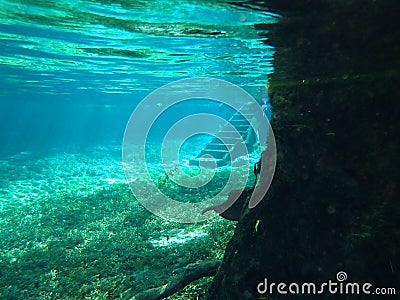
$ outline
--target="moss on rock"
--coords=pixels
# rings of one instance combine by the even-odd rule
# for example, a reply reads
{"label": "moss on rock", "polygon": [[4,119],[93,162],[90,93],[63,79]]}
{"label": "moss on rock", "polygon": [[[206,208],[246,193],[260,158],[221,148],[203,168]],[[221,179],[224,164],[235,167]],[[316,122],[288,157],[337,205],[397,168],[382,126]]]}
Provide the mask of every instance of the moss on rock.
{"label": "moss on rock", "polygon": [[[400,116],[399,95],[399,34],[397,29],[399,6],[397,1],[337,1],[319,0],[311,1],[270,0],[267,7],[282,14],[281,22],[272,26],[268,35],[276,48],[275,71],[270,82],[271,101],[274,108],[272,124],[277,139],[278,163],[274,181],[264,201],[254,209],[246,211],[240,219],[233,237],[227,248],[224,260],[208,294],[208,299],[256,299],[260,296],[255,287],[266,277],[273,282],[322,282],[335,279],[338,271],[346,271],[350,282],[371,282],[374,286],[399,287],[400,277],[400,235],[398,229],[400,217],[400,205],[398,201],[399,163],[399,121]],[[279,299],[279,294],[274,294],[267,299]],[[326,293],[320,299],[333,297]]]}

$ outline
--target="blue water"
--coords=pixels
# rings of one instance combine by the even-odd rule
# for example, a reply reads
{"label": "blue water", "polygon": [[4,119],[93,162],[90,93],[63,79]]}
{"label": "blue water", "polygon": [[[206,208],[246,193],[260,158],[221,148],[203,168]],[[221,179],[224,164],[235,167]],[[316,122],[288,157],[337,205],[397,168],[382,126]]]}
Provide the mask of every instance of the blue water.
{"label": "blue water", "polygon": [[[209,77],[226,80],[240,86],[260,102],[267,98],[266,83],[272,70],[273,49],[253,25],[276,22],[277,16],[251,5],[234,5],[230,1],[168,0],[157,1],[121,0],[52,1],[44,0],[0,0],[0,293],[0,299],[129,299],[135,294],[152,287],[161,286],[188,264],[199,261],[221,259],[225,248],[234,231],[234,223],[217,216],[206,223],[184,224],[168,221],[150,213],[136,200],[127,183],[138,182],[138,189],[151,201],[153,196],[142,183],[144,174],[135,170],[135,161],[122,162],[121,151],[125,127],[134,109],[150,92],[173,81],[186,78]],[[188,99],[164,111],[148,134],[146,148],[147,168],[154,186],[177,201],[199,203],[221,191],[230,172],[222,168],[208,185],[200,189],[182,188],[172,181],[177,175],[175,162],[166,169],[160,158],[161,141],[174,122],[195,113],[210,113],[228,119],[234,111],[212,100]],[[182,146],[179,153],[184,172],[191,176],[196,175],[199,170],[184,163],[211,137],[204,135],[194,135]],[[199,299],[204,296],[211,279],[205,279],[170,299]],[[247,183],[254,184],[252,171]],[[202,124],[205,131],[212,125],[208,123]],[[125,177],[124,170],[130,169],[130,177]],[[249,160],[251,170],[255,161]]]}
{"label": "blue water", "polygon": [[26,151],[42,151],[53,148],[61,149],[80,148],[106,144],[121,144],[125,126],[134,108],[148,93],[161,86],[175,80],[194,77],[212,77],[226,80],[239,85],[258,99],[265,97],[267,76],[273,71],[272,64],[273,49],[261,40],[253,24],[276,22],[276,15],[263,11],[247,9],[222,1],[50,1],[12,1],[0,0],[0,138],[1,142],[0,155],[8,155]]}

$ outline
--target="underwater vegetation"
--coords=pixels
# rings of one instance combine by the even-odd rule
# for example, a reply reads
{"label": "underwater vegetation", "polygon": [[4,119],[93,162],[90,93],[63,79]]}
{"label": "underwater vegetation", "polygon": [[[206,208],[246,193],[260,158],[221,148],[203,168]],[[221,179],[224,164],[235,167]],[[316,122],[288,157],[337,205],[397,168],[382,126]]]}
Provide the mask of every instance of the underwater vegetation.
{"label": "underwater vegetation", "polygon": [[[168,296],[172,299],[284,299],[279,295],[260,295],[255,287],[266,278],[276,282],[328,281],[335,278],[339,270],[347,273],[349,281],[370,282],[375,286],[394,287],[400,292],[399,171],[400,70],[399,1],[395,0],[273,0],[215,1],[154,0],[146,1],[116,0],[49,1],[39,0],[1,0],[0,5],[0,142],[0,299],[147,299]],[[174,180],[179,169],[194,179],[202,169],[176,160],[172,165],[163,165],[155,148],[148,149],[145,170],[136,171],[137,161],[121,162],[121,140],[129,115],[147,93],[174,80],[199,77],[223,78],[242,87],[261,102],[269,98],[273,109],[272,124],[277,142],[278,160],[275,178],[267,195],[253,210],[245,205],[255,185],[263,179],[257,157],[247,157],[250,176],[242,193],[232,188],[227,198],[238,196],[239,200],[225,212],[222,203],[205,207],[203,214],[221,215],[207,222],[184,224],[169,222],[150,213],[137,200],[129,187],[131,183],[149,200],[159,199],[145,188],[144,171],[162,193],[180,202],[196,204],[216,195],[234,170],[221,166],[207,185],[196,190],[179,186]],[[163,108],[162,100],[156,99],[148,107]],[[336,299],[338,295],[323,294],[317,299]],[[365,295],[355,295],[354,299],[368,299]],[[124,174],[128,167],[131,175],[127,180]],[[191,279],[197,281],[181,290]],[[301,295],[293,299],[308,299]]]}
{"label": "underwater vegetation", "polygon": [[[174,80],[191,77],[214,77],[232,81],[259,97],[264,94],[267,77],[272,71],[273,49],[261,40],[254,27],[258,23],[274,23],[278,16],[267,12],[240,9],[226,1],[131,1],[85,0],[81,1],[3,0],[0,4],[0,123],[0,299],[127,299],[142,291],[161,286],[179,276],[187,265],[201,266],[202,262],[222,260],[224,249],[233,233],[235,223],[217,216],[206,223],[192,224],[175,224],[156,217],[143,208],[131,192],[123,171],[126,166],[121,161],[120,143],[130,113],[147,93]],[[222,168],[208,185],[196,191],[181,187],[174,182],[175,166],[163,166],[153,154],[154,149],[149,149],[148,173],[161,192],[179,201],[197,203],[217,194],[230,174],[229,168]],[[172,295],[170,299],[203,299],[212,278],[201,278],[195,283]],[[199,168],[184,165],[183,171],[194,178],[199,172]],[[248,187],[253,186],[255,177],[249,169]],[[133,173],[131,180],[142,182],[141,174]],[[144,186],[139,189],[152,198]],[[231,219],[238,219],[236,211]],[[162,100],[153,103],[159,107]]]}
{"label": "underwater vegetation", "polygon": [[[140,291],[163,284],[178,274],[180,269],[191,263],[199,261],[221,259],[224,247],[233,233],[234,224],[221,218],[215,218],[211,222],[187,225],[168,222],[149,213],[134,198],[125,181],[118,154],[114,147],[101,147],[85,153],[56,153],[38,156],[27,153],[0,160],[1,203],[0,212],[0,298],[5,299],[105,299],[128,298]],[[199,283],[175,295],[170,299],[185,299],[205,295],[201,288],[209,284],[211,279],[201,279]]]}

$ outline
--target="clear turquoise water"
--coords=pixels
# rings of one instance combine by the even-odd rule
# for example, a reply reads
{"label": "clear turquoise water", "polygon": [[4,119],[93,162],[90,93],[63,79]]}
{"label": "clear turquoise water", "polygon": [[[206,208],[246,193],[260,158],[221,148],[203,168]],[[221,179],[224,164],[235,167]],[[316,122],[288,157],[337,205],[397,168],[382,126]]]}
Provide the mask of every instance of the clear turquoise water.
{"label": "clear turquoise water", "polygon": [[0,0],[0,74],[0,138],[2,142],[1,153],[13,154],[34,149],[95,145],[121,142],[125,125],[133,109],[150,91],[177,79],[206,76],[223,79],[239,85],[260,100],[265,94],[265,85],[268,74],[272,72],[272,61],[273,49],[263,42],[253,25],[275,22],[276,15],[231,4],[226,1],[13,1]]}
{"label": "clear turquoise water", "polygon": [[[259,100],[265,97],[268,74],[272,72],[273,50],[255,30],[255,24],[275,23],[277,16],[255,7],[231,4],[227,1],[41,1],[0,1],[0,280],[0,299],[126,299],[147,288],[162,285],[188,263],[222,258],[224,248],[233,232],[234,224],[221,218],[216,218],[207,223],[185,225],[168,222],[149,213],[135,200],[126,183],[121,160],[121,147],[125,126],[134,108],[151,91],[174,80],[202,76],[223,79],[239,85]],[[210,281],[204,280],[170,299],[195,299],[203,296]],[[204,194],[181,194],[173,186],[162,182],[165,193],[176,194],[184,200],[202,201]],[[215,107],[189,105],[173,114],[178,118],[193,111],[214,111]],[[165,178],[162,166],[148,164],[155,183]],[[161,120],[164,124],[173,119],[167,115]]]}

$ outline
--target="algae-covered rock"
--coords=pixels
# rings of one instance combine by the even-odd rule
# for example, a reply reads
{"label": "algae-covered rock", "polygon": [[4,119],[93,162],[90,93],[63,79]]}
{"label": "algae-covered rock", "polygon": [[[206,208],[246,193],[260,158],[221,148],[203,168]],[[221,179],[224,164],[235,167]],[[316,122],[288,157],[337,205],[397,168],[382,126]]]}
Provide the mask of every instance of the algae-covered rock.
{"label": "algae-covered rock", "polygon": [[[347,282],[370,282],[373,286],[396,287],[399,292],[400,272],[400,235],[399,230],[400,208],[398,184],[399,180],[399,121],[400,116],[399,93],[399,45],[398,20],[399,4],[395,1],[301,1],[270,0],[258,9],[272,9],[282,14],[282,19],[265,34],[276,47],[275,71],[270,81],[271,100],[274,110],[272,125],[277,140],[278,160],[274,181],[265,199],[253,210],[246,210],[242,215],[208,295],[208,299],[257,299],[264,296],[257,292],[257,285],[268,278],[269,282],[311,282],[320,283],[335,279],[339,271],[347,272]],[[284,297],[275,292],[266,299],[278,299]],[[325,292],[318,299],[332,298],[332,294]],[[295,299],[307,299],[304,295],[297,295]],[[369,296],[354,296],[362,299]]]}

